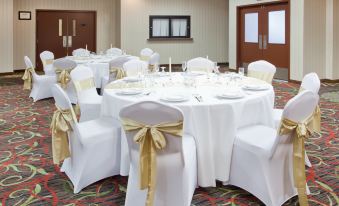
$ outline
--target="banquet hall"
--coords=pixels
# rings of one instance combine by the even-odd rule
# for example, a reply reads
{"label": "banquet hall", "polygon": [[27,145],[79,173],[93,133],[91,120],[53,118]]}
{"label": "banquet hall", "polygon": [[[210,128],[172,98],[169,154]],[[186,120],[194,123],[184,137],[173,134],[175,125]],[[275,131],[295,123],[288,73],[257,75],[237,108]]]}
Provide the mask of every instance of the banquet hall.
{"label": "banquet hall", "polygon": [[324,206],[339,205],[338,155],[339,111],[339,0],[0,0],[0,206],[25,205],[50,205],[205,206],[213,205]]}

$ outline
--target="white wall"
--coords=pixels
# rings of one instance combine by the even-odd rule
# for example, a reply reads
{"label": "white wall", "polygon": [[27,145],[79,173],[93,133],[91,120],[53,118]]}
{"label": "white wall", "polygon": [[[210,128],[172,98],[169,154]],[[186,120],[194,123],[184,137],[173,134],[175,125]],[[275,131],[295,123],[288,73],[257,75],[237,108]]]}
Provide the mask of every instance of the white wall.
{"label": "white wall", "polygon": [[[185,60],[195,57],[208,55],[213,61],[224,62],[228,62],[228,0],[121,0],[121,45],[124,50],[134,55],[139,55],[141,48],[149,47],[161,54],[161,63],[168,63],[168,57],[172,57],[173,63],[180,63]],[[148,41],[149,35],[149,15],[191,15],[191,35],[194,41]]]}
{"label": "white wall", "polygon": [[[304,10],[303,6],[304,4],[304,0],[291,0],[291,8],[290,12],[291,16],[290,28],[291,26],[290,35],[291,39],[290,52],[290,78],[293,80],[301,80],[303,75],[303,71],[299,68],[303,68],[303,16]],[[230,68],[236,69],[237,41],[236,35],[237,33],[237,7],[246,5],[277,1],[279,0],[265,0],[261,1],[251,0],[229,0],[229,58]]]}
{"label": "white wall", "polygon": [[339,1],[337,0],[333,0],[334,2],[333,8],[334,14],[333,23],[334,27],[334,31],[333,36],[334,36],[333,49],[334,47],[333,54],[333,79],[339,79]]}
{"label": "white wall", "polygon": [[[28,55],[35,63],[35,48],[36,14],[35,9],[42,9],[65,10],[88,10],[97,11],[97,51],[106,50],[111,44],[119,46],[116,40],[116,25],[117,11],[116,0],[44,0],[14,0],[14,66],[15,70],[24,69],[23,56]],[[28,21],[19,21],[17,17],[18,11],[22,11],[20,10],[31,11],[32,13],[32,20]],[[12,0],[1,0],[7,2],[12,2]]]}
{"label": "white wall", "polygon": [[0,73],[12,72],[13,70],[13,1],[11,0],[0,0]]}

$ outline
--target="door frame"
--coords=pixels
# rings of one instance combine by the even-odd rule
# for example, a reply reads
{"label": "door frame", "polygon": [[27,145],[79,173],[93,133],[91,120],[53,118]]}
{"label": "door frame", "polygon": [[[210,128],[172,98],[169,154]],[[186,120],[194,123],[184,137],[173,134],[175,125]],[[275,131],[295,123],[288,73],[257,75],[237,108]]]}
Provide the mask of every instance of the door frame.
{"label": "door frame", "polygon": [[[38,52],[38,20],[37,15],[38,17],[38,12],[61,12],[80,13],[93,13],[94,15],[94,29],[95,27],[94,36],[95,40],[94,41],[94,49],[96,52],[97,48],[97,11],[93,10],[63,10],[45,9],[36,9],[35,12],[35,17],[36,15],[35,22],[35,52],[36,54],[35,67],[38,68],[37,65],[40,58],[40,54]],[[42,64],[39,70],[43,70]]]}
{"label": "door frame", "polygon": [[237,48],[236,56],[236,70],[238,71],[241,61],[240,63],[241,49],[240,43],[241,39],[240,33],[241,27],[240,23],[241,21],[241,15],[240,10],[246,8],[254,7],[271,5],[288,4],[287,9],[288,9],[289,19],[290,20],[289,25],[288,34],[290,41],[289,39],[289,44],[287,44],[288,50],[288,76],[288,81],[290,81],[290,56],[291,50],[290,52],[291,34],[291,19],[290,6],[291,8],[290,0],[281,0],[277,1],[268,2],[253,4],[237,6],[236,21],[236,50]]}

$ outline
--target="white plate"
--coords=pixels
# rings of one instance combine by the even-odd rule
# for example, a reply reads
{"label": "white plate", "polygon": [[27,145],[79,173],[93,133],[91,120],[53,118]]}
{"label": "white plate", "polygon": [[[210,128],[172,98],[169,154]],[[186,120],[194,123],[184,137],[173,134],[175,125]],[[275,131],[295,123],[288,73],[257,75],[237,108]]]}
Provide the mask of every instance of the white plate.
{"label": "white plate", "polygon": [[244,97],[244,95],[241,91],[237,92],[230,92],[224,91],[226,92],[219,93],[216,95],[218,98],[229,99],[238,99]]}
{"label": "white plate", "polygon": [[182,73],[183,76],[190,77],[196,77],[201,76],[206,74],[207,73],[199,72],[188,72],[186,73]]}
{"label": "white plate", "polygon": [[190,98],[186,95],[180,94],[172,94],[174,95],[169,95],[163,96],[159,99],[161,100],[169,102],[182,102],[190,100],[188,99]]}
{"label": "white plate", "polygon": [[144,91],[141,89],[125,89],[118,91],[117,94],[122,95],[137,95],[142,93]]}
{"label": "white plate", "polygon": [[247,84],[249,85],[244,85],[242,88],[246,90],[260,91],[269,89],[269,87],[267,85],[263,84],[259,85],[261,84]]}
{"label": "white plate", "polygon": [[127,77],[123,78],[123,81],[128,82],[137,82],[142,81],[142,79],[137,77]]}

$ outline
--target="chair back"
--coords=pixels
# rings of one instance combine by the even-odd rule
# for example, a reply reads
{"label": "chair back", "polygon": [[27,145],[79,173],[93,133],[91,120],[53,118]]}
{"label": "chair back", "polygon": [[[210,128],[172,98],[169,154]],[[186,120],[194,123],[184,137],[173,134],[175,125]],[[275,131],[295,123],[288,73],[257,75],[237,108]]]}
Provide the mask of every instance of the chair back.
{"label": "chair back", "polygon": [[64,90],[57,84],[56,84],[52,87],[52,91],[53,97],[55,101],[56,106],[63,110],[67,110],[70,109],[72,113],[75,122],[76,124],[77,119],[70,100],[68,96]]}
{"label": "chair back", "polygon": [[187,62],[187,69],[190,71],[195,71],[212,72],[214,69],[214,63],[210,60],[206,58],[199,57],[197,58],[192,59]]}
{"label": "chair back", "polygon": [[32,68],[34,69],[32,74],[33,78],[33,81],[36,81],[38,74],[36,73],[34,68],[35,68],[31,60],[27,55],[26,57],[25,55],[24,60],[26,66],[26,70],[28,68]]}
{"label": "chair back", "polygon": [[[157,102],[149,101],[142,102],[136,103],[123,108],[120,112],[120,118],[124,118],[132,120],[147,125],[155,125],[161,123],[169,123],[181,121],[183,120],[183,116],[182,112],[178,109],[174,107]],[[166,148],[163,150],[158,152],[159,155],[164,155],[174,153],[182,152],[182,137],[180,138],[169,134],[163,133],[166,139]],[[132,132],[126,132],[126,136],[127,140],[129,146],[130,154],[135,154],[135,152],[139,153],[139,145],[132,140],[137,131]],[[131,155],[133,163],[138,162],[139,155]]]}
{"label": "chair back", "polygon": [[317,105],[319,100],[319,96],[311,91],[307,90],[301,92],[300,93],[290,100],[289,100],[285,106],[282,116],[283,118],[287,118],[295,122],[301,122],[305,120],[312,115]]}
{"label": "chair back", "polygon": [[90,55],[90,51],[82,48],[78,48],[80,49],[73,50],[72,55],[75,56],[89,56]]}
{"label": "chair back", "polygon": [[253,71],[265,72],[270,73],[275,73],[276,71],[276,67],[272,64],[264,60],[261,60],[253,62],[248,65],[248,71],[252,70]]}
{"label": "chair back", "polygon": [[321,86],[320,80],[317,74],[315,73],[310,73],[306,75],[305,75],[302,81],[301,86],[302,89],[311,91],[316,94],[318,94],[320,89],[320,84]]}
{"label": "chair back", "polygon": [[53,62],[53,66],[54,68],[63,70],[65,69],[69,70],[74,68],[78,65],[77,64],[75,61],[65,58],[59,58],[61,59],[57,59]]}
{"label": "chair back", "polygon": [[48,51],[42,51],[44,52],[40,53],[40,57],[43,63],[44,63],[44,60],[54,59],[54,54],[52,52]]}
{"label": "chair back", "polygon": [[[83,65],[79,65],[81,66],[78,66],[70,72],[70,75],[76,91],[77,93],[78,98],[79,102],[80,103],[87,98],[90,98],[98,95],[96,89],[94,78],[94,75],[92,71],[89,67]],[[86,85],[81,85],[84,84]]]}
{"label": "chair back", "polygon": [[160,63],[160,54],[156,52],[152,54],[150,58],[149,63],[151,65],[159,65]]}
{"label": "chair back", "polygon": [[107,50],[106,49],[106,54],[114,56],[118,56],[123,54],[122,50],[118,48],[111,48]]}
{"label": "chair back", "polygon": [[150,57],[154,52],[152,49],[148,48],[145,48],[141,50],[140,55],[142,56],[146,56]]}
{"label": "chair back", "polygon": [[147,71],[148,65],[149,64],[144,61],[139,60],[137,59],[133,59],[135,60],[131,60],[123,64],[123,68],[128,76],[135,76],[139,74],[137,73],[145,73]]}

